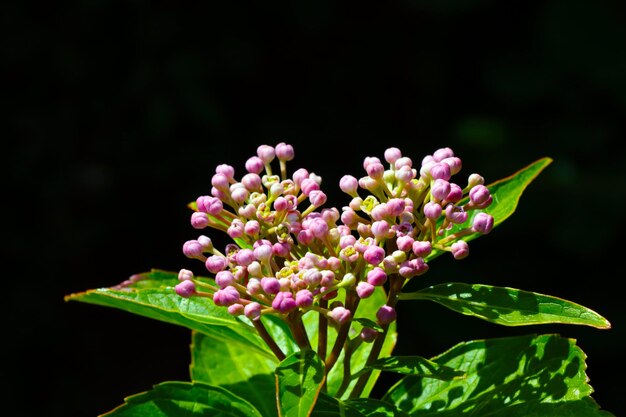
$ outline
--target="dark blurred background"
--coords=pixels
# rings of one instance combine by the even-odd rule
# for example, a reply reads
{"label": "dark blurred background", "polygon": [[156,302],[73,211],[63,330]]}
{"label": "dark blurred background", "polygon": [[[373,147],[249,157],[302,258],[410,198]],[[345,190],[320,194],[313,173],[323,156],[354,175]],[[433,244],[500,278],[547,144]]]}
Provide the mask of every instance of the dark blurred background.
{"label": "dark blurred background", "polygon": [[461,0],[266,2],[193,2],[76,0],[37,4],[11,2],[2,6],[5,137],[8,148],[3,165],[4,223],[2,245],[6,265],[4,361],[1,391],[28,415],[95,416],[121,404],[124,398],[168,379],[188,380],[188,330],[109,308],[63,301],[64,294],[117,284],[132,274],[154,268],[177,270],[188,262],[181,252],[181,243],[198,235],[189,223],[188,202],[209,191],[215,165],[227,162],[242,174],[245,161],[260,144],[292,143],[297,153],[289,168],[305,167],[323,177],[323,187],[336,207],[347,202],[336,186],[343,173],[361,176],[364,156],[380,156],[388,146],[397,146],[416,161],[440,147],[449,146],[465,161],[461,177],[477,171],[493,182],[545,155],[555,159],[523,195],[517,213],[488,236],[472,242],[470,257],[459,263],[446,256],[434,260],[422,284],[455,281],[509,286],[558,296],[590,307],[612,321],[612,330],[563,325],[505,328],[451,312],[433,303],[402,304],[396,353],[433,356],[464,340],[530,333],[557,333],[575,339],[588,356],[587,370],[597,403],[617,416],[624,415],[626,320],[622,299],[624,214],[626,153],[621,149],[626,129],[626,3],[619,1],[569,0],[523,1]]}

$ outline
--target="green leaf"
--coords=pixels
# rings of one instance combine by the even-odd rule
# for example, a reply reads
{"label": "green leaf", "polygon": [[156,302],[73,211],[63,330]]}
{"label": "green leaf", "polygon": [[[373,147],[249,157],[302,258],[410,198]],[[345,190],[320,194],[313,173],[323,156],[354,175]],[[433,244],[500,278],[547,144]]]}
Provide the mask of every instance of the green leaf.
{"label": "green leaf", "polygon": [[107,417],[199,417],[203,416],[222,417],[264,417],[252,405],[245,400],[222,388],[198,383],[176,382],[165,382],[154,386],[152,390],[125,398],[125,404],[103,415]]}
{"label": "green leaf", "polygon": [[[377,287],[370,297],[360,300],[357,310],[354,314],[355,318],[352,323],[349,334],[350,338],[357,337],[363,325],[374,323],[368,318],[374,318],[378,309],[386,303],[387,297],[385,290],[381,287]],[[336,363],[328,374],[326,384],[328,393],[334,397],[342,383],[345,357],[343,348]],[[362,343],[352,354],[350,361],[351,373],[361,370],[372,348],[372,343]],[[318,340],[318,326],[319,314],[314,311],[309,311],[303,317],[303,321],[312,346],[317,348]],[[379,356],[386,356],[390,355],[397,341],[396,322],[392,322],[389,328],[385,341]],[[337,331],[329,324],[327,335],[327,352],[330,352],[337,337]],[[367,396],[372,389],[381,371],[373,371],[361,396]],[[341,398],[346,400],[356,383],[353,379]],[[345,294],[342,289],[337,299],[341,301],[345,300]],[[374,328],[381,328],[376,324]]]}
{"label": "green leaf", "polygon": [[321,392],[320,393],[312,413],[310,417],[364,417],[367,415],[362,413],[355,407],[349,405],[342,401]]}
{"label": "green leaf", "polygon": [[526,335],[515,337],[480,340],[461,343],[433,359],[438,364],[461,370],[467,374],[466,378],[447,381],[413,376],[405,377],[393,386],[383,398],[411,415],[427,416],[502,417],[515,417],[567,415],[565,410],[591,410],[591,412],[578,414],[574,412],[569,416],[603,416],[587,398],[594,390],[588,385],[584,352],[575,345],[575,340],[564,338],[557,335]]}
{"label": "green leaf", "polygon": [[[553,161],[551,158],[545,157],[536,161],[507,177],[487,185],[493,198],[493,202],[486,209],[469,211],[468,220],[462,224],[453,225],[451,229],[445,231],[444,237],[457,232],[468,227],[472,222],[475,215],[480,212],[488,213],[494,217],[494,228],[496,227],[513,214],[517,207],[520,197],[529,184]],[[444,253],[444,251],[434,249],[424,260],[428,262]],[[461,240],[470,241],[481,236],[478,232],[461,237]],[[461,205],[465,204],[468,201],[467,197],[457,204]],[[442,217],[438,222],[437,227],[444,221]]]}
{"label": "green leaf", "polygon": [[611,327],[609,321],[595,312],[576,303],[552,296],[505,287],[500,287],[478,284],[454,283],[446,283],[428,287],[413,293],[403,293],[398,297],[403,300],[431,300],[460,313],[477,317],[490,322],[508,326],[517,326],[555,323],[585,325],[602,329],[607,329]]}
{"label": "green leaf", "polygon": [[369,417],[408,417],[408,414],[398,409],[394,405],[384,401],[370,398],[357,398],[359,399],[346,400],[345,404],[359,411],[363,415]]}
{"label": "green leaf", "polygon": [[[428,359],[418,356],[389,356],[377,360],[366,367],[383,371],[433,378],[445,380],[450,380],[456,378],[465,377],[464,371],[459,371],[449,367],[440,365]],[[353,375],[353,378],[357,377],[361,372]]]}
{"label": "green leaf", "polygon": [[154,270],[135,275],[126,283],[116,287],[95,289],[80,293],[72,294],[65,297],[66,301],[77,301],[116,308],[150,318],[189,328],[207,334],[224,343],[235,344],[241,347],[253,350],[270,358],[275,357],[257,334],[254,328],[229,314],[225,308],[217,306],[208,298],[196,296],[189,298],[180,297],[174,290],[174,286],[179,282],[176,273],[167,271]]}
{"label": "green leaf", "polygon": [[275,370],[276,384],[276,398],[279,417],[306,417],[310,416],[317,400],[325,379],[325,369],[323,363],[317,354],[311,350],[305,350],[295,353],[289,356],[282,361]]}
{"label": "green leaf", "polygon": [[225,388],[236,395],[246,399],[260,411],[264,417],[277,416],[274,381],[273,373],[278,363],[277,359],[272,359],[236,344],[225,343],[208,335],[193,330],[192,336],[190,376],[193,382],[200,382]]}

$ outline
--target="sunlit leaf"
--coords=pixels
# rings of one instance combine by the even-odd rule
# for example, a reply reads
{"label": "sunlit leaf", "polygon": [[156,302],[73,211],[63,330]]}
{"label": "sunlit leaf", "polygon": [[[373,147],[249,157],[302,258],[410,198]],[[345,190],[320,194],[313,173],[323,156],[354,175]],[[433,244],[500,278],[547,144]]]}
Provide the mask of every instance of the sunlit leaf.
{"label": "sunlit leaf", "polygon": [[585,325],[603,329],[611,328],[609,321],[592,310],[576,303],[552,296],[506,287],[500,287],[478,284],[454,283],[446,283],[425,288],[416,292],[400,294],[400,300],[427,300],[434,301],[448,308],[466,315],[474,316],[491,322],[508,326],[517,326],[555,323]]}
{"label": "sunlit leaf", "polygon": [[[568,415],[565,410],[573,411],[569,416],[603,416],[588,398],[593,390],[587,383],[585,355],[572,339],[563,338],[557,335],[528,335],[515,337],[480,340],[461,343],[444,353],[432,359],[436,363],[464,371],[467,377],[448,381],[412,376],[405,377],[393,386],[383,398],[411,415],[424,416],[502,417],[507,416],[515,417]],[[580,410],[592,410],[588,413],[576,414]]]}
{"label": "sunlit leaf", "polygon": [[278,416],[275,399],[275,390],[273,373],[278,361],[236,344],[225,343],[210,336],[193,330],[192,334],[190,375],[193,382],[200,382],[225,388],[234,394],[246,399],[259,410],[264,417]]}
{"label": "sunlit leaf", "polygon": [[225,308],[217,306],[208,298],[195,296],[188,298],[180,297],[173,288],[179,281],[175,272],[156,270],[150,272],[134,275],[130,281],[122,286],[89,290],[85,292],[68,295],[65,299],[69,301],[77,301],[121,309],[135,314],[181,326],[204,333],[209,334],[215,339],[225,343],[236,344],[272,358],[274,356],[257,334],[254,328],[229,314]]}
{"label": "sunlit leaf", "polygon": [[[428,359],[418,356],[390,356],[388,357],[380,358],[369,365],[365,368],[377,369],[383,371],[411,375],[427,377],[446,380],[463,377],[465,376],[464,372],[440,365]],[[357,377],[360,372],[352,376]]]}
{"label": "sunlit leaf", "polygon": [[276,398],[279,417],[306,417],[310,416],[315,405],[325,380],[325,369],[323,363],[317,354],[311,350],[303,350],[289,356],[279,364],[275,371],[276,383]]}
{"label": "sunlit leaf", "polygon": [[201,417],[207,416],[216,417],[264,417],[247,401],[222,388],[199,383],[175,382],[165,382],[154,386],[152,390],[125,398],[125,403],[112,411],[103,415],[107,417]]}

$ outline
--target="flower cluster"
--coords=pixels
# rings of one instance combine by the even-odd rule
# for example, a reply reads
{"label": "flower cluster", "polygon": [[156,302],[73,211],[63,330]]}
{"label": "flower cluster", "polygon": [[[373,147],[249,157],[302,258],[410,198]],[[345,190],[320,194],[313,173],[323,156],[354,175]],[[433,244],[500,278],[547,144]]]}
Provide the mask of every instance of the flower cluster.
{"label": "flower cluster", "polygon": [[[427,257],[435,250],[450,252],[456,260],[468,256],[468,244],[461,237],[470,233],[489,233],[493,226],[493,216],[478,211],[470,225],[449,231],[453,226],[467,224],[470,211],[484,209],[493,201],[481,175],[471,174],[463,186],[450,181],[461,169],[462,163],[450,148],[442,148],[422,159],[419,169],[398,148],[390,147],[384,153],[384,162],[376,157],[365,157],[363,164],[365,175],[359,178],[349,175],[342,176],[339,188],[351,197],[349,204],[341,208],[323,208],[328,197],[321,189],[321,177],[302,168],[287,176],[287,163],[294,158],[294,149],[290,144],[280,143],[275,146],[261,145],[245,163],[246,173],[238,180],[232,165],[218,165],[211,180],[211,194],[198,197],[192,204],[191,225],[196,229],[213,228],[227,233],[233,241],[222,250],[215,248],[210,238],[204,235],[184,243],[183,252],[187,257],[200,260],[215,279],[199,278],[186,268],[180,271],[176,292],[183,297],[200,296],[211,297],[216,305],[225,307],[232,315],[243,315],[255,322],[263,314],[289,315],[315,310],[338,326],[350,322],[360,299],[370,297],[377,287],[385,285],[400,288],[408,280],[428,271]],[[395,307],[386,304],[379,308],[376,318],[379,325],[386,325],[396,319]],[[361,338],[369,342],[376,337],[376,330],[364,327]],[[342,289],[346,291],[344,298],[337,297]]]}

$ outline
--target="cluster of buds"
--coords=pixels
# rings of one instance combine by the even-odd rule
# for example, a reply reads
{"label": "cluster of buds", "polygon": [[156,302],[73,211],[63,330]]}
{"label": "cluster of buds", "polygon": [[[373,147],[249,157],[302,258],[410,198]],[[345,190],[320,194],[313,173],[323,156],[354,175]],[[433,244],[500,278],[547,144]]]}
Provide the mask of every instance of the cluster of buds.
{"label": "cluster of buds", "polygon": [[[287,162],[294,158],[294,149],[290,144],[280,143],[275,146],[261,145],[245,164],[246,173],[238,180],[232,165],[218,165],[211,180],[211,195],[201,195],[192,204],[191,226],[196,229],[214,228],[225,232],[234,241],[220,251],[206,235],[184,243],[183,252],[186,256],[203,262],[212,279],[197,277],[187,269],[181,269],[176,292],[183,297],[200,296],[211,297],[216,305],[225,307],[232,315],[243,315],[255,322],[264,314],[273,314],[285,317],[313,310],[320,313],[336,326],[341,326],[351,321],[359,300],[371,296],[377,287],[387,285],[399,289],[406,280],[424,274],[429,267],[425,260],[433,250],[449,251],[456,260],[468,256],[468,244],[459,238],[469,233],[489,233],[493,226],[493,217],[481,211],[474,216],[472,224],[453,233],[447,232],[455,225],[462,225],[468,221],[468,212],[486,208],[493,200],[480,174],[471,174],[464,188],[449,180],[461,170],[461,160],[448,148],[442,148],[424,158],[419,169],[413,168],[411,159],[402,155],[398,148],[388,148],[384,154],[385,163],[376,157],[366,157],[363,164],[366,175],[358,179],[348,174],[341,178],[339,186],[352,199],[341,211],[336,208],[324,208],[327,198],[321,187],[321,177],[302,168],[287,176]],[[397,318],[394,306],[387,303],[378,309],[376,320],[379,325],[387,325]],[[361,338],[368,342],[376,338],[376,330],[364,327]],[[346,290],[344,298],[337,297],[341,290]]]}

